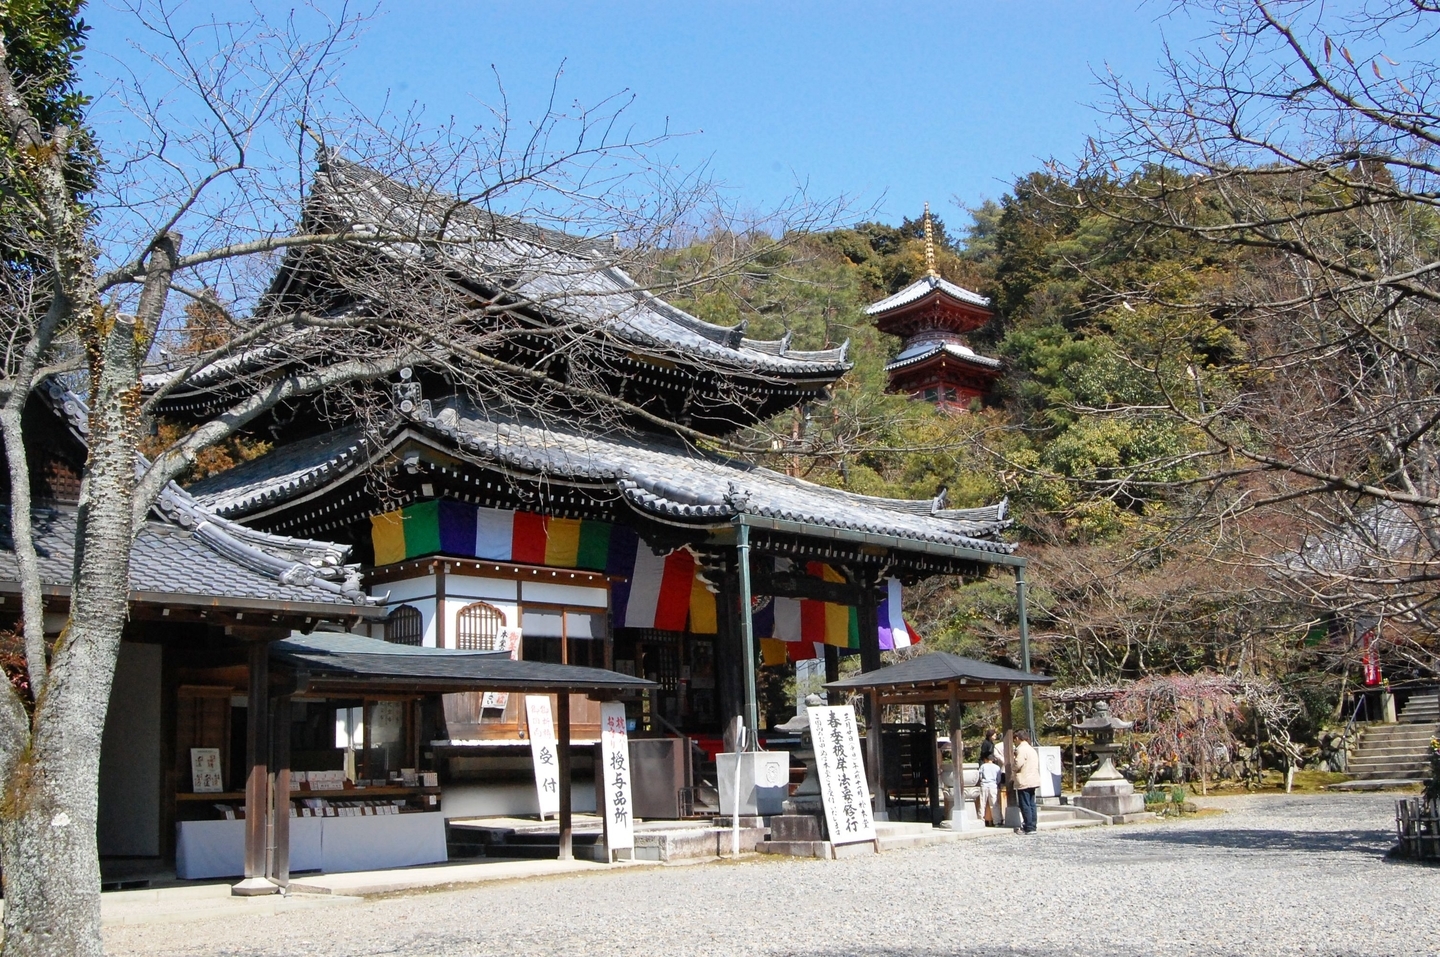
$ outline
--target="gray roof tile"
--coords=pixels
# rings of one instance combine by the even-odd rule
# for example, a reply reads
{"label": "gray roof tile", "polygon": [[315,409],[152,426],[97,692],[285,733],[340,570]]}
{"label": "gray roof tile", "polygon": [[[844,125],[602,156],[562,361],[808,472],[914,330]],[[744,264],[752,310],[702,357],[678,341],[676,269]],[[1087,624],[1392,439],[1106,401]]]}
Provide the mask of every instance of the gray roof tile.
{"label": "gray roof tile", "polygon": [[957,680],[988,683],[1031,684],[1051,684],[1057,679],[1040,673],[1031,673],[944,652],[929,652],[917,655],[893,665],[828,683],[824,687],[842,690],[867,689],[892,689],[905,686],[938,687]]}
{"label": "gray roof tile", "polygon": [[[213,536],[206,536],[207,528],[187,529],[167,521],[147,521],[132,545],[130,581],[132,591],[206,600],[260,601],[351,606],[365,601],[355,582],[354,590],[317,576],[314,570],[295,562],[287,566],[288,573],[277,574],[218,551]],[[71,584],[77,519],[73,508],[55,507],[34,510],[35,533],[43,586],[66,588]],[[7,510],[0,513],[0,582],[18,580]]]}
{"label": "gray roof tile", "polygon": [[971,305],[987,308],[992,304],[989,299],[937,276],[925,276],[901,290],[865,308],[866,314],[874,316],[912,303],[937,290],[953,298]]}
{"label": "gray roof tile", "polygon": [[[997,539],[1010,522],[1004,518],[1005,503],[983,509],[945,510],[942,499],[909,501],[862,495],[822,486],[730,458],[700,452],[676,440],[654,435],[596,434],[573,427],[490,411],[481,414],[460,400],[450,400],[433,415],[413,422],[422,432],[436,433],[447,446],[460,449],[482,464],[535,475],[603,483],[613,486],[641,513],[702,524],[716,524],[743,514],[1008,554],[1015,548]],[[296,442],[192,488],[199,504],[228,516],[241,516],[301,493],[321,480],[330,481],[361,467],[362,456],[348,454],[353,441],[338,439],[330,444]],[[382,444],[388,446],[399,440],[394,432]]]}
{"label": "gray roof tile", "polygon": [[[520,303],[533,302],[541,311],[593,326],[599,333],[633,345],[657,349],[725,369],[781,375],[835,377],[848,370],[844,347],[808,352],[790,351],[787,338],[772,343],[744,338],[744,323],[730,328],[705,322],[647,292],[613,262],[603,243],[544,229],[483,211],[454,197],[411,188],[364,166],[331,155],[317,176],[312,198],[336,216],[363,229],[432,233],[443,229],[452,242],[440,248],[455,270],[484,284],[486,276],[503,276],[506,291]],[[379,248],[396,258],[424,255],[417,246],[390,244]]]}

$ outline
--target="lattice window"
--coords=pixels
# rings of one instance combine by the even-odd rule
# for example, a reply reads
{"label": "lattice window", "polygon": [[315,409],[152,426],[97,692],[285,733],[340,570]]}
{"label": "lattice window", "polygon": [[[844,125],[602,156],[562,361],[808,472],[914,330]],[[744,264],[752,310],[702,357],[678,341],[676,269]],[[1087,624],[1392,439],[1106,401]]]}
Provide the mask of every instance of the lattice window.
{"label": "lattice window", "polygon": [[456,634],[456,647],[460,649],[487,651],[502,650],[499,641],[500,630],[505,624],[505,616],[497,607],[483,602],[477,602],[462,608],[458,615]]}
{"label": "lattice window", "polygon": [[385,637],[388,642],[405,645],[421,646],[423,638],[423,618],[421,612],[412,606],[402,605],[391,612],[386,621]]}

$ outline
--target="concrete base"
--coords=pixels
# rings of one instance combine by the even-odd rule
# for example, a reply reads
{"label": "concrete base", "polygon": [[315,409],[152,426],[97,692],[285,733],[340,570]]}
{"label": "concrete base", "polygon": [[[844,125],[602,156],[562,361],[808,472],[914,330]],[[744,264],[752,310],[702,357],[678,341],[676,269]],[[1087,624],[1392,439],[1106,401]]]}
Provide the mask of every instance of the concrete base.
{"label": "concrete base", "polygon": [[282,892],[280,887],[267,879],[256,877],[243,880],[231,887],[231,895],[236,896],[246,897],[277,894]]}
{"label": "concrete base", "polygon": [[875,842],[869,841],[839,845],[835,845],[827,841],[804,841],[782,842],[767,841],[757,844],[756,849],[759,853],[766,854],[827,859],[840,859],[878,854]]}
{"label": "concrete base", "polygon": [[952,808],[950,818],[944,822],[943,826],[949,829],[962,831],[975,829],[983,826],[976,812],[974,801],[969,799]]}
{"label": "concrete base", "polygon": [[1082,794],[1073,801],[1078,806],[1103,814],[1113,819],[1130,815],[1144,813],[1144,796],[1135,793],[1133,785],[1123,778],[1098,781],[1092,779],[1083,786]]}
{"label": "concrete base", "polygon": [[757,852],[763,854],[799,857],[806,857],[828,859],[832,858],[832,847],[828,841],[763,841],[756,845]]}
{"label": "concrete base", "polygon": [[792,842],[819,842],[825,839],[823,823],[819,817],[807,814],[788,814],[773,816],[770,821],[770,841],[784,843]]}
{"label": "concrete base", "polygon": [[[634,837],[633,859],[639,861],[673,862],[683,860],[701,860],[733,856],[733,835],[731,829],[714,827],[652,832],[637,832]],[[765,827],[743,827],[739,829],[740,854],[755,853],[758,845],[764,841],[766,834]]]}

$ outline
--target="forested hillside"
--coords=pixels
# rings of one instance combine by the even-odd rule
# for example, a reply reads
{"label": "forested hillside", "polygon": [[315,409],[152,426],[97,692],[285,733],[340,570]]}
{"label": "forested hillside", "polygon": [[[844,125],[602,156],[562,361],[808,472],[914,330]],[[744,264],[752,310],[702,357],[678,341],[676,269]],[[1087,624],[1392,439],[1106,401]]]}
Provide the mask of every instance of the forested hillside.
{"label": "forested hillside", "polygon": [[[747,321],[754,335],[793,333],[803,348],[850,342],[855,368],[831,401],[774,421],[751,445],[774,450],[768,464],[855,491],[922,498],[946,488],[951,504],[969,507],[1009,496],[1032,580],[1031,623],[1038,665],[1071,685],[1108,685],[1152,675],[1227,675],[1276,683],[1302,711],[1298,732],[1327,722],[1359,674],[1359,634],[1387,610],[1276,570],[1318,535],[1316,527],[1278,509],[1249,509],[1247,500],[1285,493],[1264,471],[1217,479],[1217,425],[1205,416],[1244,395],[1252,402],[1284,378],[1255,357],[1287,333],[1274,314],[1239,320],[1233,302],[1254,294],[1247,284],[1275,267],[1273,253],[1214,242],[1145,221],[1134,198],[1165,184],[1162,174],[1145,170],[1126,183],[1037,173],[1021,178],[1004,197],[935,223],[938,272],[992,299],[997,319],[972,337],[973,347],[1008,364],[1001,386],[986,407],[955,416],[886,392],[883,364],[899,350],[900,340],[876,332],[863,307],[924,275],[922,224],[918,217],[894,226],[876,223],[778,242],[764,237],[711,237],[665,265],[678,271],[721,254],[728,243],[770,244],[774,250],[740,279],[704,287],[686,306],[711,322]],[[1018,654],[1012,582],[998,578],[976,584],[933,583],[914,590],[910,611],[928,646],[1014,662]],[[1395,615],[1386,665],[1399,673],[1427,663],[1435,648],[1420,615]]]}

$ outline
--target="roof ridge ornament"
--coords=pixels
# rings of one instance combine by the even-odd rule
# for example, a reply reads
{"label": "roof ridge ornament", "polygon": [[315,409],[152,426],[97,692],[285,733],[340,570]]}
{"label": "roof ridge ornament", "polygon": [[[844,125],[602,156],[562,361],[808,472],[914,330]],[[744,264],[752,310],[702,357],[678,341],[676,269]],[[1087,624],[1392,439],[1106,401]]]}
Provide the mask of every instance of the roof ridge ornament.
{"label": "roof ridge ornament", "polygon": [[936,267],[932,220],[928,201],[924,205],[923,222],[925,259],[927,276],[931,278],[938,278]]}

